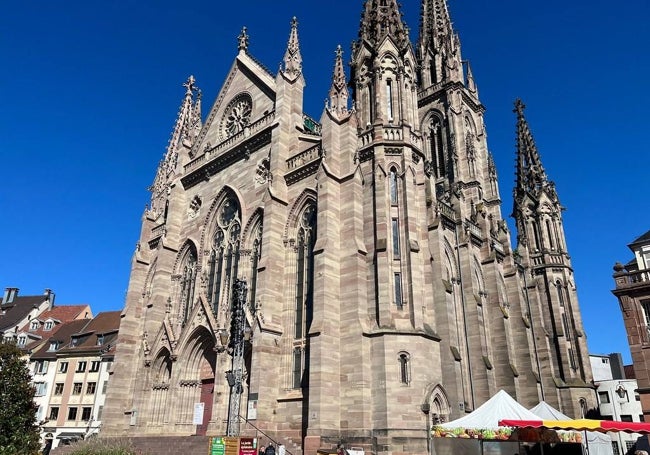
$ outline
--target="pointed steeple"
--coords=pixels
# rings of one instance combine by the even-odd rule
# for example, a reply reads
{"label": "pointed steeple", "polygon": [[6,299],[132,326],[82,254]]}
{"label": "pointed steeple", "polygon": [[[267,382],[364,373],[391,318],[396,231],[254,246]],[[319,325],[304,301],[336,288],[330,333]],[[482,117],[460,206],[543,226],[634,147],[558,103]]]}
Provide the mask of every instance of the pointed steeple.
{"label": "pointed steeple", "polygon": [[286,51],[283,59],[284,67],[283,72],[289,79],[294,80],[302,73],[302,59],[300,51],[297,28],[298,22],[296,17],[293,17],[291,25],[291,30]]}
{"label": "pointed steeple", "polygon": [[360,41],[365,41],[374,47],[380,43],[386,36],[390,36],[395,42],[399,48],[405,48],[409,43],[408,28],[404,23],[402,19],[402,14],[396,0],[366,0],[364,5],[359,34]]}
{"label": "pointed steeple", "polygon": [[[422,89],[445,81],[451,81],[467,83],[470,90],[475,91],[475,86],[473,79],[463,80],[463,71],[460,50],[460,41],[453,29],[446,0],[422,0],[421,7],[420,30],[417,48],[417,57],[421,72]],[[469,87],[470,83],[474,85],[473,89]]]}
{"label": "pointed steeple", "polygon": [[535,195],[548,183],[547,176],[541,163],[540,157],[528,124],[524,115],[525,104],[518,98],[515,102],[515,109],[513,110],[517,115],[517,147],[515,197],[516,199],[525,192]]}
{"label": "pointed steeple", "polygon": [[336,55],[331,87],[329,91],[329,111],[339,118],[343,115],[347,114],[348,110],[348,96],[349,98],[342,56],[343,52],[341,46],[338,44],[336,51]]}
{"label": "pointed steeple", "polygon": [[451,48],[454,42],[453,38],[454,34],[446,0],[422,0],[421,7],[420,31],[418,47],[423,50],[427,49],[437,53],[444,47]]}
{"label": "pointed steeple", "polygon": [[165,155],[159,165],[154,182],[149,189],[152,193],[152,205],[151,209],[154,211],[160,211],[161,198],[164,198],[164,192],[177,167],[179,154],[183,149],[190,150],[201,128],[201,110],[200,106],[201,92],[196,86],[194,77],[191,74],[183,85],[186,89],[168,145]]}

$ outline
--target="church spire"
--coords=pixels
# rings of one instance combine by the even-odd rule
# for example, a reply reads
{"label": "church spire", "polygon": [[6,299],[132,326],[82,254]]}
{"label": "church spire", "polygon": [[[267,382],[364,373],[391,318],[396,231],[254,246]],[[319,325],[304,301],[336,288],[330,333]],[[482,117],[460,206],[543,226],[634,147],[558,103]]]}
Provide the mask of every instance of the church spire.
{"label": "church spire", "polygon": [[548,183],[547,176],[541,163],[540,157],[528,124],[524,115],[525,104],[518,98],[515,102],[515,107],[514,111],[517,115],[517,147],[515,195],[516,200],[522,193],[527,192],[533,195],[537,195],[538,191]]}
{"label": "church spire", "polygon": [[291,30],[286,51],[283,59],[284,67],[283,73],[290,79],[294,80],[302,73],[302,59],[300,51],[297,28],[298,24],[297,18],[293,17],[291,25]]}
{"label": "church spire", "polygon": [[[423,88],[440,83],[444,81],[469,82],[474,83],[473,79],[469,81],[463,81],[463,74],[459,40],[453,29],[446,0],[422,0],[421,7],[420,30],[417,48],[417,54],[418,64],[421,69],[421,79]],[[475,84],[473,89],[475,93]]]}
{"label": "church spire", "polygon": [[342,56],[343,52],[341,46],[338,44],[336,51],[336,55],[331,87],[329,93],[329,111],[338,117],[346,114],[348,111],[348,93],[345,73],[344,69]]}
{"label": "church spire", "polygon": [[404,23],[402,19],[402,14],[396,0],[366,0],[364,5],[359,34],[360,41],[365,41],[373,47],[377,46],[386,36],[390,36],[401,50],[409,44],[408,28]]}
{"label": "church spire", "polygon": [[421,7],[419,46],[422,50],[426,49],[435,52],[440,52],[441,48],[446,47],[451,48],[454,42],[453,38],[454,34],[448,9],[446,0],[422,0]]}

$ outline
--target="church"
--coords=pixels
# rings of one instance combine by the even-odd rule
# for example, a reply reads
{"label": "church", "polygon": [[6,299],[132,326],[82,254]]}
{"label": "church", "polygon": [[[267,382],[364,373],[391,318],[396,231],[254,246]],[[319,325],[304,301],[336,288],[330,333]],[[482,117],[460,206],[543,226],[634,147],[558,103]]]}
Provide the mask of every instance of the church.
{"label": "church", "polygon": [[427,427],[463,416],[503,389],[528,408],[543,400],[572,417],[581,417],[596,405],[587,347],[562,220],[562,205],[540,159],[521,101],[514,102],[513,128],[517,136],[513,219],[517,230],[512,237],[502,213],[497,171],[487,144],[484,111],[469,63],[461,57],[461,46],[445,0],[421,0],[421,17],[417,43],[411,42],[397,0],[365,0],[359,30],[347,63],[337,49],[326,106],[318,119],[303,112],[304,79],[297,20],[292,21],[282,65],[275,75],[263,67],[249,50],[247,30],[242,29],[232,66],[206,117],[196,81],[190,76],[168,148],[158,167],[134,257],[111,381],[104,411],[102,434],[123,436],[262,433],[297,455],[343,445],[377,453],[427,453]]}

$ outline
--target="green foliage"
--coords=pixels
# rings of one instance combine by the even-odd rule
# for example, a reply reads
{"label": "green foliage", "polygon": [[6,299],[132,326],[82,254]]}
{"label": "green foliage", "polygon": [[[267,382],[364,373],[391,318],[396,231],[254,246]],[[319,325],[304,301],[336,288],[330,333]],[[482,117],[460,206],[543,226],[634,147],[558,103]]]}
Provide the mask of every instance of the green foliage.
{"label": "green foliage", "polygon": [[26,361],[21,358],[22,353],[13,343],[1,341],[0,346],[0,455],[30,455],[37,454],[40,448],[39,437],[39,430],[36,424],[36,406],[33,400],[35,391],[31,379]]}
{"label": "green foliage", "polygon": [[145,455],[145,453],[139,450],[134,448],[128,440],[116,439],[103,439],[94,437],[87,440],[79,442],[74,445],[74,449],[70,453],[70,455]]}

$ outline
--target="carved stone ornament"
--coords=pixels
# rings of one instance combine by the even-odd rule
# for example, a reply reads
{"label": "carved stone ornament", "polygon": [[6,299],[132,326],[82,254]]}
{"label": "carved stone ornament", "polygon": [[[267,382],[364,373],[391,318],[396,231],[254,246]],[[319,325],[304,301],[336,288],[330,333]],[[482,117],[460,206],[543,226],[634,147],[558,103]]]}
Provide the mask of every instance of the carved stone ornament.
{"label": "carved stone ornament", "polygon": [[225,110],[221,122],[221,126],[220,130],[222,139],[225,139],[243,131],[249,125],[252,112],[252,100],[249,94],[245,93],[241,93],[234,98],[228,105]]}

